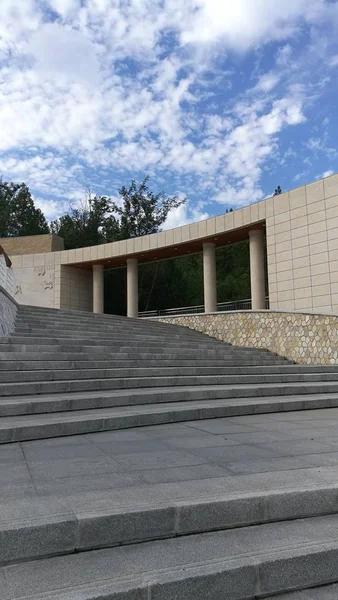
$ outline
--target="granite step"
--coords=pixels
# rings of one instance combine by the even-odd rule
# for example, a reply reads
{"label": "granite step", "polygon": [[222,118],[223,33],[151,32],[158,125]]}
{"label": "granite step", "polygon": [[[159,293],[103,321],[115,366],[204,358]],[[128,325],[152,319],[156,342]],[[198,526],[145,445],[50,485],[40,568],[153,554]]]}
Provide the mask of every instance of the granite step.
{"label": "granite step", "polygon": [[90,362],[105,361],[109,360],[110,365],[133,366],[147,365],[152,366],[160,365],[173,366],[185,366],[201,365],[224,366],[229,365],[240,366],[251,365],[255,366],[264,365],[284,365],[289,363],[284,358],[267,355],[253,358],[249,354],[240,359],[231,357],[219,358],[208,357],[202,358],[200,353],[195,357],[190,357],[186,352],[183,358],[179,357],[175,354],[159,355],[147,352],[141,353],[127,353],[100,351],[94,353],[82,351],[77,347],[75,351],[68,352],[64,352],[60,349],[43,352],[31,351],[9,351],[6,346],[6,350],[0,353],[0,362],[10,360],[20,360],[37,361],[39,360],[60,361],[64,360],[69,361],[77,360]]}
{"label": "granite step", "polygon": [[[96,328],[76,329],[67,330],[65,329],[61,331],[56,329],[34,329],[26,330],[16,327],[15,332],[11,337],[24,339],[33,338],[76,338],[97,339],[95,340],[108,339],[117,343],[125,343],[132,340],[139,341],[145,340],[147,342],[163,342],[163,335],[147,334],[138,333],[126,334],[122,331],[110,331],[107,327],[100,331]],[[230,344],[208,337],[199,338],[176,334],[166,335],[166,340],[171,343],[184,343],[188,345],[201,344],[212,346],[231,346]]]}
{"label": "granite step", "polygon": [[17,346],[21,345],[25,347],[34,346],[40,347],[45,346],[53,346],[53,347],[70,345],[82,347],[95,348],[100,347],[122,352],[134,349],[143,349],[160,353],[164,353],[169,349],[176,352],[203,352],[228,356],[244,356],[248,354],[252,356],[274,356],[267,351],[262,351],[257,349],[237,348],[230,345],[225,345],[221,344],[217,345],[200,342],[194,342],[190,343],[185,340],[173,341],[166,340],[165,347],[163,345],[163,340],[132,340],[109,338],[87,338],[83,333],[83,337],[60,336],[56,338],[44,337],[24,337],[12,336],[8,338],[0,338],[0,350],[2,346]]}
{"label": "granite step", "polygon": [[[205,371],[198,373],[192,368],[189,374],[181,373],[167,373],[158,368],[146,373],[141,368],[137,374],[131,370],[129,374],[124,376],[115,369],[74,369],[26,370],[0,371],[0,394],[4,392],[2,384],[28,384],[35,383],[39,385],[48,382],[64,382],[95,381],[104,380],[106,385],[110,384],[110,389],[118,389],[152,387],[163,387],[209,385],[238,385],[274,383],[279,384],[283,383],[316,382],[333,382],[338,381],[338,372],[328,372],[322,371],[318,372],[274,373],[270,374],[262,372],[258,374],[246,373],[234,374],[220,373],[220,369],[214,369],[215,372],[209,373]],[[13,386],[13,395],[17,387]]]}
{"label": "granite step", "polygon": [[77,373],[84,370],[88,377],[96,377],[99,372],[109,371],[112,375],[122,377],[167,375],[171,376],[204,375],[250,375],[254,376],[270,374],[322,374],[338,374],[338,366],[283,364],[278,364],[254,366],[215,366],[213,361],[200,361],[189,366],[168,366],[164,365],[135,367],[124,367],[122,363],[119,367],[112,366],[112,360],[92,361],[89,366],[87,361],[73,361],[61,360],[57,361],[31,360],[0,360],[0,377],[13,374],[21,371],[32,372],[58,371]]}
{"label": "granite step", "polygon": [[[111,315],[96,315],[89,313],[84,316],[74,312],[74,314],[68,315],[62,311],[56,315],[48,315],[44,313],[39,314],[37,313],[22,313],[21,307],[19,307],[17,318],[17,324],[30,324],[34,326],[35,324],[60,326],[73,325],[76,327],[97,324],[97,326],[113,326],[117,328],[124,328],[130,331],[136,330],[145,332],[150,331],[155,331],[159,332],[164,331],[173,331],[181,332],[185,331],[189,334],[194,335],[199,333],[194,330],[177,325],[173,325],[160,322],[156,322],[148,320],[136,319],[132,319],[124,317],[119,317]],[[199,335],[205,335],[200,332]]]}
{"label": "granite step", "polygon": [[272,596],[266,597],[265,600],[338,600],[338,584],[331,584],[326,585],[313,587],[299,591],[293,592],[289,592]]}
{"label": "granite step", "polygon": [[208,533],[196,534],[171,539],[152,541],[118,547],[23,562],[1,567],[0,572],[5,599],[16,600],[20,598],[71,600],[178,600],[194,600],[198,598],[212,600],[245,600],[337,582],[338,542],[338,515],[327,515]]}
{"label": "granite step", "polygon": [[67,390],[62,393],[46,392],[35,396],[27,395],[11,395],[3,396],[0,403],[0,415],[4,417],[14,415],[47,413],[111,407],[124,407],[142,405],[160,405],[164,403],[186,403],[198,401],[210,402],[212,400],[231,401],[236,402],[237,398],[241,399],[274,398],[276,402],[284,400],[285,396],[306,401],[309,395],[322,398],[327,397],[328,403],[333,402],[338,391],[337,386],[328,385],[324,391],[321,385],[314,386],[295,383],[297,384],[273,384],[218,386],[178,386],[173,389],[169,387],[157,388],[132,388],[112,390],[97,390],[89,391],[87,387],[83,390],[71,392]]}
{"label": "granite step", "polygon": [[93,549],[98,549],[214,531],[239,528],[246,526],[333,514],[338,512],[338,485],[330,481],[336,473],[336,469],[328,468],[318,469],[310,468],[305,470],[297,469],[290,473],[269,474],[269,487],[266,475],[258,474],[254,486],[249,476],[225,477],[174,483],[135,486],[131,488],[79,494],[25,499],[0,504],[0,533],[2,541],[0,548],[0,565],[20,561],[75,553]]}
{"label": "granite step", "polygon": [[[36,332],[40,333],[56,331],[58,334],[61,329],[67,333],[71,330],[75,332],[89,331],[100,335],[108,332],[113,334],[117,333],[121,335],[139,335],[161,337],[165,329],[157,328],[141,328],[134,326],[131,328],[126,324],[121,325],[107,324],[98,324],[94,322],[89,322],[84,324],[70,323],[66,322],[55,325],[41,321],[35,321],[30,323],[21,321],[17,318],[16,323],[16,330],[23,333],[32,333]],[[191,340],[196,339],[214,341],[218,340],[209,336],[204,333],[184,327],[172,327],[168,324],[169,330],[165,332],[168,337],[174,337],[178,338],[183,337]]]}
{"label": "granite step", "polygon": [[[159,424],[224,417],[326,408],[338,407],[338,393],[314,393],[279,396],[253,397],[229,399],[214,399],[209,395],[217,393],[210,390],[208,399],[196,400],[169,401],[165,402],[165,396],[156,392],[152,398],[154,402],[142,404],[142,400],[149,400],[150,391],[141,390],[134,393],[134,402],[131,406],[132,396],[126,395],[125,406],[121,405],[124,399],[121,390],[117,396],[118,406],[112,406],[114,399],[113,393],[92,395],[87,393],[59,396],[43,397],[28,404],[26,398],[10,398],[0,402],[0,408],[6,415],[15,413],[16,416],[1,416],[0,421],[0,444],[26,440],[31,440],[129,428]],[[94,402],[95,410],[86,408],[86,400],[89,404]],[[74,410],[77,402],[82,410]],[[28,410],[30,414],[21,414],[23,410]],[[97,408],[108,404],[107,408]],[[60,412],[52,412],[53,407]],[[209,394],[203,391],[204,397]],[[61,406],[67,407],[64,411]]]}
{"label": "granite step", "polygon": [[241,378],[223,375],[217,376],[140,377],[122,378],[73,379],[38,381],[16,381],[12,383],[0,383],[0,397],[21,395],[30,396],[36,396],[42,394],[54,394],[87,391],[114,390],[114,391],[151,389],[156,390],[167,390],[171,393],[176,395],[181,387],[188,393],[198,390],[209,391],[225,394],[225,397],[240,395],[244,396],[273,394],[278,395],[292,394],[297,393],[302,394],[338,392],[338,379],[337,374],[326,374],[319,377],[315,374],[295,376],[300,380],[291,381],[287,375],[281,376],[266,375],[266,381],[263,376],[254,378],[250,376],[244,382]]}
{"label": "granite step", "polygon": [[168,349],[164,344],[152,345],[143,344],[117,345],[115,346],[109,342],[85,340],[46,340],[46,343],[33,342],[30,341],[22,343],[16,343],[10,339],[10,340],[0,342],[0,351],[27,352],[34,350],[38,352],[58,351],[65,352],[75,352],[80,350],[84,352],[117,352],[122,354],[127,352],[134,353],[138,350],[140,354],[151,354],[165,355],[169,353],[174,353],[177,357],[189,355],[193,357],[200,357],[202,352],[204,356],[215,357],[215,358],[224,357],[243,357],[262,358],[262,360],[273,360],[277,357],[267,352],[260,352],[258,351],[248,352],[244,349],[234,349],[230,346],[226,347],[211,347],[203,346],[199,347],[185,346],[181,344],[172,347],[168,344]]}

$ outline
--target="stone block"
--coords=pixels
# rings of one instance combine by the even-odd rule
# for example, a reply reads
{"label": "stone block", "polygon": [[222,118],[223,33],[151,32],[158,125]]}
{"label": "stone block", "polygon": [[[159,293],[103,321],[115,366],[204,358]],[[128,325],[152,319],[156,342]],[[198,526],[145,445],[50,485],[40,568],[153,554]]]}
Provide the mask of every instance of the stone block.
{"label": "stone block", "polygon": [[79,549],[83,550],[98,547],[102,548],[115,546],[124,543],[135,543],[141,541],[158,539],[164,537],[171,537],[175,535],[175,515],[176,511],[175,507],[157,507],[153,505],[149,507],[130,507],[110,508],[107,502],[104,507],[100,512],[97,508],[94,513],[83,510],[77,511],[73,504],[74,511],[79,521],[79,528],[78,539]]}

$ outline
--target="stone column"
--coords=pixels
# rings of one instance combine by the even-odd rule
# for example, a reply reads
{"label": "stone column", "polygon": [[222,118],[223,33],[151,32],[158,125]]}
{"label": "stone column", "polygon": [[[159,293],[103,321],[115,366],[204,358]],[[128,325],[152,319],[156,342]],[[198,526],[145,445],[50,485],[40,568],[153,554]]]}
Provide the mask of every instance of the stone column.
{"label": "stone column", "polygon": [[104,312],[104,269],[103,265],[97,264],[93,266],[93,313],[103,314]]}
{"label": "stone column", "polygon": [[264,230],[251,230],[249,233],[250,257],[251,296],[252,304],[252,310],[256,310],[265,309],[265,268],[264,245]]}
{"label": "stone column", "polygon": [[135,318],[138,317],[138,263],[137,259],[127,259],[127,316]]}
{"label": "stone column", "polygon": [[204,297],[205,311],[206,313],[213,312],[217,312],[217,301],[216,278],[216,268],[215,245],[214,243],[203,243],[203,265],[204,287]]}

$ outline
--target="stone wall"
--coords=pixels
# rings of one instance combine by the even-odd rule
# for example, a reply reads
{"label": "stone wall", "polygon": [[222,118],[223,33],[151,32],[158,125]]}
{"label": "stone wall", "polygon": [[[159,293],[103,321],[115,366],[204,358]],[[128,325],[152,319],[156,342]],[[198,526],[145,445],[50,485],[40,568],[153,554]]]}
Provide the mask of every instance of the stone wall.
{"label": "stone wall", "polygon": [[11,334],[14,329],[17,310],[17,304],[7,291],[0,285],[0,337],[5,337]]}
{"label": "stone wall", "polygon": [[264,348],[299,363],[306,364],[338,364],[338,316],[321,314],[312,314],[270,311],[243,311],[227,313],[188,315],[166,317],[162,317],[154,319],[164,322],[189,327],[236,346]]}
{"label": "stone wall", "polygon": [[[7,291],[10,296],[14,296],[15,290],[15,279],[14,272],[10,265],[11,263],[4,253],[0,249],[0,285],[3,290]],[[8,265],[7,263],[8,260]]]}

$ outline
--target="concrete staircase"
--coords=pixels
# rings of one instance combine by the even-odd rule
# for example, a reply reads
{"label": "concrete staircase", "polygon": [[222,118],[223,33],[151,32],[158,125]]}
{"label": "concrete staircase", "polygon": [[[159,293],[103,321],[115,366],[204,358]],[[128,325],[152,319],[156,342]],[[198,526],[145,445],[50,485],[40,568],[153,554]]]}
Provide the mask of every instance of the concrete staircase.
{"label": "concrete staircase", "polygon": [[155,322],[31,307],[19,307],[15,332],[9,339],[0,339],[0,443],[59,436],[205,418],[330,406],[338,406],[338,368],[297,366],[264,350],[237,348],[191,330]]}
{"label": "concrete staircase", "polygon": [[[84,493],[68,496],[36,497],[0,504],[0,598],[4,600],[250,600],[266,597],[284,600],[338,600],[338,496],[337,469],[310,468],[244,477],[225,477]],[[0,344],[0,450],[13,447],[13,442],[228,416],[246,415],[338,406],[338,367],[299,366],[264,351],[235,348],[193,331],[153,322],[20,306],[14,334]]]}

